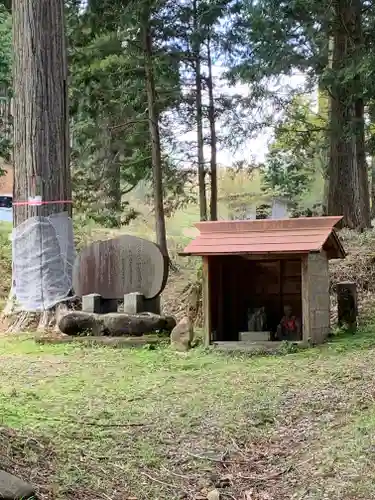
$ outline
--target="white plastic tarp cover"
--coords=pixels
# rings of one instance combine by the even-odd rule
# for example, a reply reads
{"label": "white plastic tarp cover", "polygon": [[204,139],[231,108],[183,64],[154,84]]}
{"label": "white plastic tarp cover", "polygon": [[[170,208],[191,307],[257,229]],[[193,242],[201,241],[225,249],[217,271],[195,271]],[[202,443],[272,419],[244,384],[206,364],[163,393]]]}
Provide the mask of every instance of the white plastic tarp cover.
{"label": "white plastic tarp cover", "polygon": [[72,272],[75,255],[72,224],[72,220],[66,212],[47,217],[39,216],[30,218],[13,230],[13,291],[22,310],[33,312],[48,310],[66,298],[72,288]]}

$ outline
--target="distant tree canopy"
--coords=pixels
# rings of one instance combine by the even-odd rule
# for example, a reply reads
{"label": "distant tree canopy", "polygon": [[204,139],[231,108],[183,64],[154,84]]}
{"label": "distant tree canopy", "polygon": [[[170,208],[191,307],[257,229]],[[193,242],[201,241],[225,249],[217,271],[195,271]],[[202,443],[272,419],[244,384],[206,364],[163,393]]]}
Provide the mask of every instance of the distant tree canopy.
{"label": "distant tree canopy", "polygon": [[325,175],[326,149],[325,138],[328,124],[324,116],[312,112],[311,102],[302,96],[295,96],[286,109],[284,115],[274,129],[274,138],[270,145],[269,152],[262,170],[264,188],[297,203],[305,193],[309,190],[316,175]]}
{"label": "distant tree canopy", "polygon": [[[169,212],[192,200],[185,188],[188,177],[199,172],[199,200],[202,217],[215,217],[217,151],[221,146],[236,151],[253,136],[266,129],[273,129],[273,137],[262,171],[264,189],[297,199],[310,189],[315,177],[323,177],[325,182],[324,203],[327,213],[343,213],[346,226],[359,228],[368,227],[370,222],[370,204],[366,158],[373,153],[375,82],[374,76],[375,14],[369,0],[335,0],[329,6],[318,0],[301,1],[251,0],[218,1],[196,0],[179,1],[169,0],[89,0],[84,4],[78,0],[66,0],[66,22],[69,41],[70,93],[72,141],[71,161],[76,209],[103,224],[114,226],[127,222],[137,215],[125,196],[142,180],[151,186],[153,162],[145,58],[141,27],[147,22],[151,43],[150,61],[155,83],[155,108],[160,135],[164,193]],[[11,1],[3,0],[0,4],[0,84],[11,88]],[[305,77],[298,89],[281,85],[282,79],[290,81],[296,73]],[[236,93],[227,89],[237,83],[245,85],[249,92]],[[317,112],[307,97],[318,91]],[[0,152],[4,156],[11,146],[1,139]],[[211,68],[220,66],[220,76]],[[210,192],[211,213],[206,197]],[[184,136],[187,132],[194,138],[188,141]]]}

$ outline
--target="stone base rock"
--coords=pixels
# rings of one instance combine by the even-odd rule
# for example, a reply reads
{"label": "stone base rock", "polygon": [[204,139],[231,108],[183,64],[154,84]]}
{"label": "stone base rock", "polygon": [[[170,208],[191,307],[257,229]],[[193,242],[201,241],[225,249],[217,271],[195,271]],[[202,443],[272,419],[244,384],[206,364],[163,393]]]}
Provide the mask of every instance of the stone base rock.
{"label": "stone base rock", "polygon": [[88,347],[97,345],[115,348],[133,348],[149,346],[150,348],[158,346],[163,339],[156,334],[152,335],[135,336],[129,337],[124,336],[120,337],[98,336],[73,336],[65,335],[58,337],[53,337],[43,336],[35,338],[35,342],[39,344],[57,345],[59,344],[78,343]]}
{"label": "stone base rock", "polygon": [[0,471],[0,498],[6,500],[26,500],[31,499],[36,500],[36,496],[34,488],[30,485],[22,480],[4,471]]}
{"label": "stone base rock", "polygon": [[137,336],[158,331],[172,331],[176,324],[174,317],[161,316],[150,313],[144,313],[133,315],[122,313],[99,314],[80,311],[72,311],[61,317],[58,323],[58,327],[62,333],[69,335],[85,336],[89,335],[98,336],[112,336],[116,337],[123,336]]}
{"label": "stone base rock", "polygon": [[194,332],[192,323],[187,316],[176,325],[172,331],[170,338],[171,342],[171,348],[177,351],[188,351],[194,338]]}

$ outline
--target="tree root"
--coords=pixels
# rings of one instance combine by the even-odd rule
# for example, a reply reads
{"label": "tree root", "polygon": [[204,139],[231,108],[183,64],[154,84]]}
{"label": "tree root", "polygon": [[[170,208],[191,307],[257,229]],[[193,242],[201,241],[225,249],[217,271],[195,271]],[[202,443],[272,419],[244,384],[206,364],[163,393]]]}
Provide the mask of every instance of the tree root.
{"label": "tree root", "polygon": [[65,301],[58,304],[52,309],[41,312],[36,312],[22,311],[12,290],[11,290],[8,297],[7,302],[0,316],[0,321],[5,333],[11,334],[24,333],[25,331],[36,330],[39,332],[48,332],[52,331],[57,334],[61,333],[57,325],[61,317],[75,308],[76,297],[70,297]]}

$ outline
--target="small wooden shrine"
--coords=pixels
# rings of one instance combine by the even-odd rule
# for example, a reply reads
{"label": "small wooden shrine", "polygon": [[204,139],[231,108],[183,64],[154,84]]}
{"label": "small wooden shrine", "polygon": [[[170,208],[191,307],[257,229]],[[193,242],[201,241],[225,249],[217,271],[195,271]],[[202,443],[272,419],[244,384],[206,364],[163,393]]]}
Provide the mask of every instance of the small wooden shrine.
{"label": "small wooden shrine", "polygon": [[[329,333],[330,323],[330,305],[328,259],[345,258],[345,251],[334,228],[342,217],[308,217],[306,218],[200,222],[196,226],[200,233],[184,250],[183,255],[199,256],[203,257],[204,299],[204,326],[205,344],[263,338],[261,331],[267,340],[280,340],[278,334],[288,322],[289,316],[285,319],[285,310],[301,327],[296,330],[298,338],[292,339],[318,344],[323,342]],[[256,334],[252,331],[253,318],[260,311],[264,320]]]}

